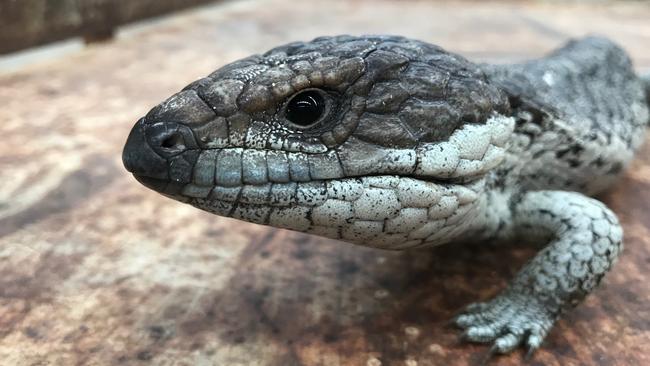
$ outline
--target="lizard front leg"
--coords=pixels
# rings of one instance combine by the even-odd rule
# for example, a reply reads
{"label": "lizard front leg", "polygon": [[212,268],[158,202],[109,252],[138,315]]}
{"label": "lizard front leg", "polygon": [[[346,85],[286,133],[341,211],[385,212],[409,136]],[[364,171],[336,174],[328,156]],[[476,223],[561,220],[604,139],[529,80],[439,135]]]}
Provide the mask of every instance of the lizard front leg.
{"label": "lizard front leg", "polygon": [[548,243],[533,259],[529,261],[505,290],[491,301],[473,304],[467,307],[466,311],[455,319],[455,323],[464,329],[464,339],[477,342],[494,342],[491,352],[507,353],[523,343],[532,351],[538,348],[555,321],[563,311],[577,304],[596,286],[615,260],[622,248],[622,230],[615,215],[603,203],[578,193],[559,191],[539,191],[526,193],[510,198],[509,210],[495,210],[491,213],[506,211],[508,217],[500,219],[511,222],[500,233],[507,236],[514,235],[522,240],[544,240]]}

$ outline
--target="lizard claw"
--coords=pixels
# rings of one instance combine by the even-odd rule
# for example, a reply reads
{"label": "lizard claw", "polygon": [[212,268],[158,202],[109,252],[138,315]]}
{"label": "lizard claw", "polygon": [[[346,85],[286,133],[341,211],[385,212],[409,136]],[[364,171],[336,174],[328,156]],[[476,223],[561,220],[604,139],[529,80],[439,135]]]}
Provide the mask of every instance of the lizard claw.
{"label": "lizard claw", "polygon": [[487,343],[493,343],[488,355],[509,353],[521,345],[527,346],[529,358],[538,348],[554,322],[554,318],[534,299],[520,294],[506,293],[486,303],[473,304],[468,307],[465,312],[454,319],[454,323],[463,330],[461,339],[472,342]]}
{"label": "lizard claw", "polygon": [[497,352],[494,346],[493,346],[484,354],[479,363],[479,365],[483,366],[488,365]]}

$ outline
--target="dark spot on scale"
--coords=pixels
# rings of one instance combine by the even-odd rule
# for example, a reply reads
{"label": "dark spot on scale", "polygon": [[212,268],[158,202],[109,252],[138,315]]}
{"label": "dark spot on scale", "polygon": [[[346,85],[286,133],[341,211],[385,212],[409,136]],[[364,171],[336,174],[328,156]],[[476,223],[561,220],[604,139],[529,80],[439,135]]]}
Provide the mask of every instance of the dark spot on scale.
{"label": "dark spot on scale", "polygon": [[605,161],[601,158],[603,157],[598,157],[598,158],[589,164],[597,167],[601,167],[605,165]]}
{"label": "dark spot on scale", "polygon": [[576,159],[571,159],[567,161],[570,167],[573,168],[581,167],[582,163],[580,160]]}
{"label": "dark spot on scale", "polygon": [[558,150],[555,154],[558,159],[560,159],[564,157],[570,150],[568,149],[561,149],[563,150]]}
{"label": "dark spot on scale", "polygon": [[570,149],[572,153],[577,154],[582,153],[580,152],[584,151],[584,147],[580,145],[576,144],[575,144],[571,146]]}

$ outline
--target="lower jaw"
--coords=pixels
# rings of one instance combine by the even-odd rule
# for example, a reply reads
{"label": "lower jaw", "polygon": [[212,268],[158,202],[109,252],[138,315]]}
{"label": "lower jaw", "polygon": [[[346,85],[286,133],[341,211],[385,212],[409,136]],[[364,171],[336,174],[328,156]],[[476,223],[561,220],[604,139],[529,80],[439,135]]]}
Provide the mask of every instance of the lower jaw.
{"label": "lower jaw", "polygon": [[[449,228],[444,229],[446,219],[457,209],[450,206],[458,204],[458,192],[452,191],[452,187],[414,179],[394,176],[321,181],[308,183],[313,188],[322,184],[323,190],[302,190],[297,186],[296,194],[289,200],[281,204],[269,194],[270,201],[259,201],[243,194],[250,186],[235,189],[242,189],[235,200],[220,200],[220,194],[213,192],[205,198],[195,197],[186,202],[198,208],[217,215],[260,224],[323,236],[356,244],[386,249],[405,249],[423,245],[429,241],[435,244],[443,243]],[[436,202],[440,202],[440,208],[432,208]],[[345,192],[340,191],[343,186],[349,189]]]}
{"label": "lower jaw", "polygon": [[363,177],[358,177],[302,182],[270,183],[254,185],[248,184],[233,187],[219,186],[204,186],[191,183],[182,183],[137,175],[133,175],[143,185],[157,192],[176,200],[187,203],[200,202],[219,202],[257,206],[289,207],[298,204],[314,206],[327,199],[356,200],[350,196],[360,196],[362,192],[369,188],[381,189],[395,191],[400,182],[414,182],[427,186],[425,190],[444,190],[457,184],[446,182],[436,181],[414,177],[406,177],[394,175]]}
{"label": "lower jaw", "polygon": [[[476,195],[480,187],[461,187],[450,184],[435,183],[413,178],[387,175],[383,176],[337,179],[299,183],[270,183],[263,185],[244,185],[236,187],[204,186],[190,184],[182,185],[167,181],[138,177],[141,183],[168,197],[220,216],[229,217],[249,222],[304,232],[363,245],[387,249],[403,249],[422,245],[426,242],[441,244],[450,228],[444,228],[445,220],[457,210],[459,204],[464,207],[474,206],[472,195]],[[461,208],[459,212],[468,211]]]}

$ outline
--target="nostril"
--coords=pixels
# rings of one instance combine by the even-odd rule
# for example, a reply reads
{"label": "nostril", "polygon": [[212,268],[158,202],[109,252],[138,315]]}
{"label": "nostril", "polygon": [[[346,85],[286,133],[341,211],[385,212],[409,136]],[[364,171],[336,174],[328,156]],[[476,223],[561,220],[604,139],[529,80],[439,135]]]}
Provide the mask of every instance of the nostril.
{"label": "nostril", "polygon": [[162,157],[166,159],[191,149],[197,149],[197,145],[192,132],[188,127],[172,122],[158,122],[151,124],[147,124],[144,129],[145,140],[151,149]]}
{"label": "nostril", "polygon": [[175,133],[171,135],[162,140],[161,145],[162,148],[169,149],[173,149],[180,148],[184,147],[184,143],[183,139],[181,135],[177,133]]}

